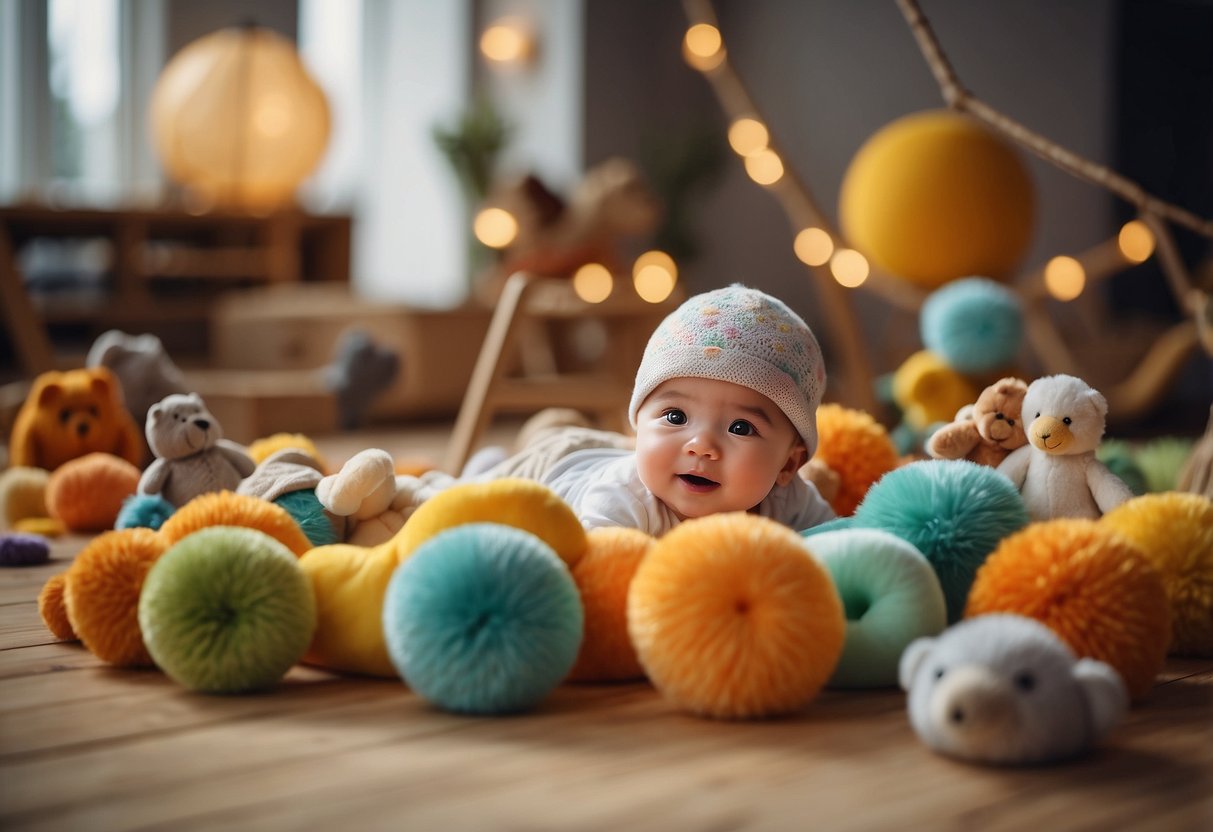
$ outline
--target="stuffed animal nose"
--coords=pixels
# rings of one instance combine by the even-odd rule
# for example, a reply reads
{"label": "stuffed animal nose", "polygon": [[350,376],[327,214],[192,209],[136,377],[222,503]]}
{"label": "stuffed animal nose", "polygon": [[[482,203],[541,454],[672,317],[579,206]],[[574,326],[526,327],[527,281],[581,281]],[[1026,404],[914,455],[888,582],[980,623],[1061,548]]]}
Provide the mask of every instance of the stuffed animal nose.
{"label": "stuffed animal nose", "polygon": [[88,433],[90,429],[89,423],[85,422],[80,422],[76,427],[76,431],[79,437],[85,437]]}
{"label": "stuffed animal nose", "polygon": [[969,666],[952,669],[939,684],[932,697],[932,708],[935,723],[959,740],[967,742],[977,742],[996,736],[1004,736],[1015,730],[1015,713],[1014,694],[1005,683],[986,668]]}
{"label": "stuffed animal nose", "polygon": [[201,419],[194,420],[194,424],[200,428],[205,431],[209,429],[210,424],[208,420]]}

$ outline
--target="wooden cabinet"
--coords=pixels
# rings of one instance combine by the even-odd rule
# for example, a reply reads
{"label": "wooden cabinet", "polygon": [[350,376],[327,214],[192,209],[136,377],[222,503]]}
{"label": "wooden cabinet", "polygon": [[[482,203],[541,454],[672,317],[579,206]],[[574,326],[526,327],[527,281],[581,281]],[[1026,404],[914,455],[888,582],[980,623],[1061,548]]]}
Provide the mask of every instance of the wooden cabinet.
{"label": "wooden cabinet", "polygon": [[[137,329],[138,322],[206,320],[212,302],[227,290],[251,286],[311,281],[349,283],[351,222],[348,216],[314,215],[298,211],[279,212],[268,216],[218,212],[197,215],[178,210],[58,210],[43,206],[0,206],[0,314],[16,350],[19,365],[31,375],[54,367],[53,349],[45,327],[49,324],[77,322]],[[82,290],[36,291],[19,266],[22,250],[33,241],[94,241],[102,259],[92,282]]]}

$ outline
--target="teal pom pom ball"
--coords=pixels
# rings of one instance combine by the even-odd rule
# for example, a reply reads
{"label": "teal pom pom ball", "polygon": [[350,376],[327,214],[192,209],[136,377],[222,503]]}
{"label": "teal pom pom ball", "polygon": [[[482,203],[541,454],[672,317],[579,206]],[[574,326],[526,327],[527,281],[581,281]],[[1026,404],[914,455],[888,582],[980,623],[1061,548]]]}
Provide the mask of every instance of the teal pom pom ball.
{"label": "teal pom pom ball", "polygon": [[801,536],[807,538],[830,532],[853,528],[853,518],[849,516],[844,517],[838,517],[820,524],[816,526],[805,529],[800,532]]}
{"label": "teal pom pom ball", "polygon": [[313,490],[303,489],[282,495],[273,501],[285,510],[297,523],[314,548],[340,542],[337,532]]}
{"label": "teal pom pom ball", "polygon": [[139,527],[157,530],[175,512],[175,507],[160,495],[134,494],[124,500],[113,527],[118,530]]}
{"label": "teal pom pom ball", "polygon": [[873,529],[843,529],[816,535],[805,543],[828,570],[842,600],[847,621],[843,652],[828,683],[832,687],[865,688],[897,685],[899,660],[904,648],[916,638],[936,635],[945,628],[947,621],[946,602],[938,580],[928,561],[913,545],[889,533]]}
{"label": "teal pom pom ball", "polygon": [[968,593],[978,568],[1003,538],[1027,525],[1029,517],[1021,496],[1008,479],[992,468],[965,460],[931,460],[912,463],[890,472],[873,485],[854,514],[854,527],[882,529],[914,545],[931,563],[945,595],[949,622],[953,623],[962,617]]}
{"label": "teal pom pom ball", "polygon": [[383,618],[386,644],[391,660],[407,684],[422,697],[445,710],[481,715],[514,712],[532,707],[564,679],[574,664],[583,634],[583,611],[579,594],[569,570],[548,545],[530,533],[500,524],[474,523],[456,527],[432,537],[394,572],[385,596]]}
{"label": "teal pom pom ball", "polygon": [[192,533],[167,550],[149,571],[140,596],[138,616],[144,642],[157,667],[190,690],[214,693],[233,693],[264,689],[277,683],[308,649],[316,624],[316,610],[311,586],[290,549],[267,535],[254,529],[216,526]]}
{"label": "teal pom pom ball", "polygon": [[1017,357],[1023,338],[1023,311],[1017,296],[1004,286],[992,280],[974,277],[953,281],[932,293],[923,304],[920,315],[920,334],[924,346],[944,360],[951,368],[961,373],[981,373],[1000,370],[1008,366]]}

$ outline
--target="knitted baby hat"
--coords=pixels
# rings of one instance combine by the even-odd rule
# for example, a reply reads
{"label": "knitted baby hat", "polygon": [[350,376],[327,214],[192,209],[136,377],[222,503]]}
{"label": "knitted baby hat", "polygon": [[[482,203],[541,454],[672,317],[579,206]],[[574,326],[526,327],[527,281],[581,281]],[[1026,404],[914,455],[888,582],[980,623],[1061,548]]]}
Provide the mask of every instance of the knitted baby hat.
{"label": "knitted baby hat", "polygon": [[817,441],[816,413],[825,385],[825,370],[820,348],[809,326],[780,301],[760,291],[736,284],[689,298],[658,326],[646,347],[637,375],[629,408],[630,423],[635,428],[639,408],[651,392],[669,378],[696,377],[725,381],[745,386],[771,399],[788,417],[808,447],[810,456],[815,452]]}

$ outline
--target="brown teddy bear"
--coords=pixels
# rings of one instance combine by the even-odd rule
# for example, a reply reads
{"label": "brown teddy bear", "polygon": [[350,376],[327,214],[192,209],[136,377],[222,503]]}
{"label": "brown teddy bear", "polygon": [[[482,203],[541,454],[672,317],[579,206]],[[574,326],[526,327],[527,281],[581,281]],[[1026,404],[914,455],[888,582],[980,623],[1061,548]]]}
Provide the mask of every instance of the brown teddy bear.
{"label": "brown teddy bear", "polygon": [[940,428],[926,442],[926,451],[931,457],[939,459],[965,459],[996,468],[1011,451],[1028,444],[1022,419],[1022,407],[1028,384],[1018,378],[1008,377],[999,380],[982,391],[975,404],[967,406],[958,411],[955,421]]}
{"label": "brown teddy bear", "polygon": [[122,458],[137,466],[141,463],[143,444],[137,427],[123,403],[119,383],[111,371],[102,367],[61,372],[51,371],[39,375],[15,419],[10,444],[10,464],[54,470],[64,463],[94,452],[106,452]]}

